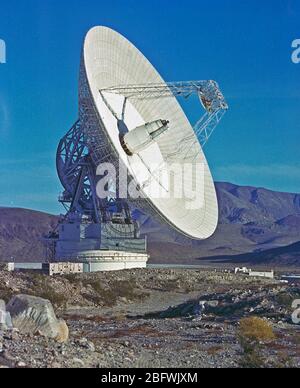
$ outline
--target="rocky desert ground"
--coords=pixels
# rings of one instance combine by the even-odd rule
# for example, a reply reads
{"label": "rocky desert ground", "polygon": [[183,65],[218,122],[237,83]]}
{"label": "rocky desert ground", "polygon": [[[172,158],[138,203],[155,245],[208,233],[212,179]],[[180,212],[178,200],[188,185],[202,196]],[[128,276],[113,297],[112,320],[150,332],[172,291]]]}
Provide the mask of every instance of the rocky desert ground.
{"label": "rocky desert ground", "polygon": [[52,303],[57,317],[65,320],[69,329],[69,340],[62,343],[44,336],[39,332],[25,333],[17,329],[2,331],[0,338],[0,367],[5,368],[130,368],[138,367],[151,368],[185,368],[229,368],[300,367],[300,327],[292,322],[292,302],[300,297],[300,287],[295,284],[283,284],[276,280],[258,279],[209,270],[160,270],[150,269],[119,272],[73,275],[52,278],[36,273],[10,273],[0,270],[0,298],[7,303],[15,296],[23,294],[44,298]]}

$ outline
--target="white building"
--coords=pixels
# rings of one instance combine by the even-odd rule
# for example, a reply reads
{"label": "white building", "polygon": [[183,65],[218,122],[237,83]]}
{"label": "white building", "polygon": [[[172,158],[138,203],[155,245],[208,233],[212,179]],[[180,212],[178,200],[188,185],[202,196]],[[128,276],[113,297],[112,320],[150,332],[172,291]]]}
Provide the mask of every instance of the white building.
{"label": "white building", "polygon": [[15,270],[15,264],[13,263],[1,263],[0,267],[0,271],[1,269],[5,271],[12,272]]}
{"label": "white building", "polygon": [[69,263],[66,262],[62,263],[51,263],[43,264],[43,269],[49,276],[60,275],[75,274],[79,274],[84,272],[84,265],[81,263]]}
{"label": "white building", "polygon": [[244,267],[242,268],[235,268],[235,274],[239,274],[239,273],[247,275],[251,277],[260,277],[265,278],[274,279],[275,275],[274,270],[270,271],[254,271],[251,269],[246,268],[248,267]]}
{"label": "white building", "polygon": [[249,274],[250,277],[260,277],[265,278],[274,279],[275,275],[273,270],[271,271],[251,271]]}

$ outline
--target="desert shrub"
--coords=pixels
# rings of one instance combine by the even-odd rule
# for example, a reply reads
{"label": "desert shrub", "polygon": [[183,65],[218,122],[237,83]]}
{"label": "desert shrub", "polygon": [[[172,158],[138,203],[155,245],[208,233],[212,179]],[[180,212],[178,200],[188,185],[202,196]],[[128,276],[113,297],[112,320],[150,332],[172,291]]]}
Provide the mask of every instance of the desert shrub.
{"label": "desert shrub", "polygon": [[259,342],[271,341],[275,339],[275,335],[272,326],[268,322],[263,319],[256,317],[248,317],[250,318],[245,318],[240,321],[239,335],[241,339],[242,338],[250,341]]}
{"label": "desert shrub", "polygon": [[161,286],[162,290],[164,290],[166,292],[174,292],[180,289],[180,280],[178,279],[171,280],[171,279],[162,283]]}
{"label": "desert shrub", "polygon": [[95,294],[86,293],[84,296],[86,299],[90,301],[96,305],[104,305],[110,307],[114,306],[117,302],[117,297],[116,292],[113,291],[115,290],[108,289],[104,289],[99,282],[92,282],[89,284],[95,292]]}
{"label": "desert shrub", "polygon": [[300,294],[299,289],[291,289],[288,291],[279,293],[276,297],[276,302],[280,305],[290,310],[292,309],[292,304],[295,299],[300,299]]}
{"label": "desert shrub", "polygon": [[77,284],[81,281],[80,280],[77,275],[78,274],[68,274],[63,277],[68,280],[71,284]]}
{"label": "desert shrub", "polygon": [[243,354],[243,356],[240,361],[240,366],[241,368],[252,369],[261,369],[265,367],[265,360],[261,354],[260,350],[258,349],[254,349],[250,352],[246,353]]}
{"label": "desert shrub", "polygon": [[66,308],[68,301],[68,299],[64,294],[56,292],[51,286],[50,288],[46,289],[38,295],[40,297],[44,299],[46,299],[50,301],[56,310],[57,309]]}
{"label": "desert shrub", "polygon": [[94,295],[89,293],[82,293],[82,296],[88,301],[92,303],[97,306],[101,306],[106,305],[107,307],[111,307],[114,306],[115,302],[114,300],[110,299],[109,298],[105,304],[104,299],[102,295],[97,295],[99,294]]}
{"label": "desert shrub", "polygon": [[249,301],[247,300],[243,300],[239,302],[235,303],[232,303],[232,300],[229,295],[227,296],[229,296],[227,301],[224,299],[227,303],[228,304],[222,305],[214,309],[214,313],[219,316],[226,317],[232,317],[243,316],[245,310],[249,310],[250,308],[255,307],[259,304],[261,300],[258,298]]}
{"label": "desert shrub", "polygon": [[284,293],[280,293],[276,298],[276,300],[278,304],[287,308],[291,309],[292,304],[294,299],[292,295],[286,292]]}
{"label": "desert shrub", "polygon": [[262,354],[262,343],[274,340],[275,336],[272,326],[265,320],[258,317],[248,317],[250,318],[245,318],[240,321],[240,326],[238,332],[239,341],[241,346],[243,350],[243,354],[240,363],[241,367],[246,368],[254,368],[256,369],[265,367],[265,360]]}
{"label": "desert shrub", "polygon": [[184,291],[187,295],[188,294],[192,292],[195,291],[195,288],[193,284],[188,284],[184,286]]}
{"label": "desert shrub", "polygon": [[126,314],[119,313],[115,315],[114,314],[114,318],[115,322],[122,322],[126,320],[127,318]]}
{"label": "desert shrub", "polygon": [[49,300],[51,302],[55,309],[65,308],[67,304],[68,300],[67,295],[64,293],[56,291],[50,283],[50,278],[46,276],[38,274],[35,274],[32,280],[32,286],[30,290],[31,295],[45,299]]}
{"label": "desert shrub", "polygon": [[111,285],[111,290],[119,297],[123,297],[129,300],[141,299],[140,298],[138,292],[137,293],[138,286],[135,280],[131,279],[132,280],[116,281]]}
{"label": "desert shrub", "polygon": [[94,292],[93,296],[87,293],[86,292],[83,296],[92,302],[97,305],[103,304],[109,307],[114,306],[119,298],[123,297],[131,301],[139,300],[143,300],[148,294],[138,291],[138,287],[136,281],[133,279],[130,280],[113,281],[108,288],[104,288],[99,281],[88,281],[84,286],[91,286]]}
{"label": "desert shrub", "polygon": [[283,351],[281,352],[280,352],[276,361],[276,362],[273,363],[272,367],[275,369],[291,369],[296,368],[295,364],[291,355],[287,353],[289,352]]}
{"label": "desert shrub", "polygon": [[294,343],[300,348],[300,333],[295,333],[294,337],[293,338]]}
{"label": "desert shrub", "polygon": [[219,346],[213,346],[207,350],[207,353],[212,356],[214,356],[221,352],[222,352],[223,348]]}
{"label": "desert shrub", "polygon": [[96,281],[90,281],[86,282],[85,286],[87,286],[88,288],[88,286],[92,287],[92,288],[95,292],[100,294],[104,292],[104,289],[100,282],[95,280]]}

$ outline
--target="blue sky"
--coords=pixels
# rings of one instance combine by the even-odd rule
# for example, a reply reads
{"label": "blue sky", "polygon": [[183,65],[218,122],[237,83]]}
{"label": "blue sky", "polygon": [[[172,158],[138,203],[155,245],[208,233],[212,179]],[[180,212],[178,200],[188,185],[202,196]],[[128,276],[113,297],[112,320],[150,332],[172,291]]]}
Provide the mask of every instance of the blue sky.
{"label": "blue sky", "polygon": [[[293,39],[300,38],[300,0],[140,0],[59,0],[2,0],[0,7],[0,39],[5,40],[7,47],[7,64],[0,64],[0,206],[23,207],[58,213],[62,210],[56,199],[61,188],[55,169],[55,153],[58,142],[77,118],[77,89],[79,61],[82,43],[85,33],[94,25],[105,25],[117,30],[138,46],[153,63],[166,80],[214,79],[218,81],[230,105],[230,110],[206,148],[206,153],[216,180],[229,181],[240,184],[253,185],[284,191],[300,192],[300,168],[299,151],[300,129],[299,111],[300,97],[300,66],[292,63],[291,59]],[[195,110],[191,109],[190,114],[192,121],[197,119]]]}

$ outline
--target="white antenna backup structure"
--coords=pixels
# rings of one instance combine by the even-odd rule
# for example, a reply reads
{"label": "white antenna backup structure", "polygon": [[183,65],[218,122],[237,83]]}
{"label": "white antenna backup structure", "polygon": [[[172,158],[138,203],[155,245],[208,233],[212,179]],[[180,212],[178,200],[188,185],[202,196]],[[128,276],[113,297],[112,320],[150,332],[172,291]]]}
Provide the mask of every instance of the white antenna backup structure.
{"label": "white antenna backup structure", "polygon": [[[218,204],[213,180],[202,149],[221,120],[228,107],[216,81],[197,81],[165,83],[149,61],[125,38],[107,27],[95,27],[86,35],[81,62],[79,93],[79,119],[59,144],[57,155],[57,170],[65,190],[60,199],[68,213],[59,226],[59,232],[55,239],[55,260],[84,262],[90,271],[145,267],[148,259],[146,239],[140,237],[138,222],[132,219],[131,205],[144,209],[167,223],[184,235],[194,239],[202,240],[211,236],[215,231],[218,220]],[[182,166],[186,164],[203,167],[203,205],[195,210],[191,205],[190,195],[177,196],[173,194],[174,188],[161,181],[161,173],[170,162]],[[116,167],[119,176],[124,168],[136,185],[143,199],[121,198],[119,193],[125,191],[120,180],[114,189],[115,194],[107,198],[98,198],[97,193],[97,167],[105,162]],[[178,97],[188,98],[194,94],[198,95],[205,112],[196,125],[192,127],[177,100]],[[157,188],[167,191],[168,195],[156,196]],[[195,176],[191,174],[189,183],[194,188]]]}

